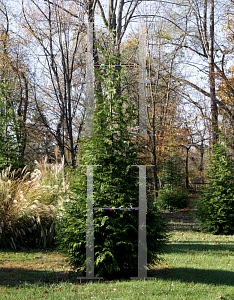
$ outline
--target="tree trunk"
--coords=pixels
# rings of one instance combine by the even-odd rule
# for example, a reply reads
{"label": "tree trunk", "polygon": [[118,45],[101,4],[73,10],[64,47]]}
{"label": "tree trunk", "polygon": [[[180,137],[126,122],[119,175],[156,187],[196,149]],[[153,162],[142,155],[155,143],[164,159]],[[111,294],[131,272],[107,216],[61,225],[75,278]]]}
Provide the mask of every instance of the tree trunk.
{"label": "tree trunk", "polygon": [[188,163],[189,153],[190,147],[186,147],[186,162],[185,166],[186,172],[186,189],[190,188],[189,187],[189,174]]}
{"label": "tree trunk", "polygon": [[218,137],[218,112],[216,99],[215,90],[215,83],[214,62],[214,0],[210,0],[210,27],[209,48],[208,54],[209,74],[210,93],[211,109],[212,129],[212,142],[213,144],[217,141]]}
{"label": "tree trunk", "polygon": [[200,153],[200,163],[199,170],[201,173],[201,183],[204,183],[204,178],[202,173],[204,168],[203,166],[204,150],[204,145],[203,140],[201,140]]}
{"label": "tree trunk", "polygon": [[158,190],[157,183],[157,164],[156,147],[156,136],[155,119],[155,105],[156,105],[154,101],[154,105],[153,120],[153,125],[152,123],[153,131],[153,162],[154,168],[153,166],[154,176],[154,198],[156,199],[158,195],[157,190]]}

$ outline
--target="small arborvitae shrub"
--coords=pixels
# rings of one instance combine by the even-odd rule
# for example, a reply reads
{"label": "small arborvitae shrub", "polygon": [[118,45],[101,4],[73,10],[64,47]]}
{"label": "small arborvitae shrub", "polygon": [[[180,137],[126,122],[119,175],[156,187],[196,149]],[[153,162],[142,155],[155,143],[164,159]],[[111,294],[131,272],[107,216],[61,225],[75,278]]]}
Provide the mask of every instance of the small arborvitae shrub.
{"label": "small arborvitae shrub", "polygon": [[[94,207],[138,207],[139,183],[138,167],[131,165],[138,165],[138,155],[141,147],[137,142],[136,138],[132,137],[128,127],[133,126],[137,112],[122,94],[116,95],[116,90],[120,88],[119,71],[115,68],[100,70],[99,74],[103,88],[103,94],[96,93],[96,100],[98,104],[94,118],[94,137],[85,138],[81,144],[81,149],[78,168],[71,179],[70,186],[72,194],[69,201],[64,202],[63,209],[60,216],[58,242],[60,246],[69,256],[70,264],[77,270],[85,271],[86,265],[86,170],[85,165],[97,165],[93,167]],[[95,276],[101,276],[107,278],[137,276],[138,258],[138,211],[115,211],[94,211],[94,228]],[[167,239],[165,222],[153,205],[153,200],[148,199],[147,230],[148,264],[156,262],[164,244]],[[115,66],[115,60],[110,63]]]}
{"label": "small arborvitae shrub", "polygon": [[164,188],[159,191],[159,194],[157,200],[157,205],[159,209],[164,210],[175,211],[180,209],[187,208],[187,207],[189,203],[189,194],[187,190],[181,187],[174,187],[166,185]]}
{"label": "small arborvitae shrub", "polygon": [[206,187],[204,187],[197,202],[195,214],[200,222],[200,229],[203,231],[211,232],[215,234],[234,234],[234,162],[232,156],[226,142],[219,142],[214,145],[212,154],[210,155],[208,167],[206,171],[206,176],[208,179],[208,183]]}

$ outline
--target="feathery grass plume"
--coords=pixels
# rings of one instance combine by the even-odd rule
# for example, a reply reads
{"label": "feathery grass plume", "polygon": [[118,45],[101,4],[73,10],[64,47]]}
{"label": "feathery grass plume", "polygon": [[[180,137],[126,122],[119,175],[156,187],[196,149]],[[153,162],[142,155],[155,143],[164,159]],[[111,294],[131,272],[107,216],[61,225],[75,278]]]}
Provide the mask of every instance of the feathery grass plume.
{"label": "feathery grass plume", "polygon": [[1,226],[0,239],[0,247],[6,247],[10,246],[14,249],[20,246],[30,246],[41,245],[45,248],[52,245],[56,231],[57,207],[58,203],[61,203],[69,187],[65,180],[64,173],[64,160],[59,164],[48,164],[46,159],[42,162],[36,162],[36,169],[30,174],[26,167],[21,171],[11,171],[10,167],[2,171],[0,178],[0,222]]}

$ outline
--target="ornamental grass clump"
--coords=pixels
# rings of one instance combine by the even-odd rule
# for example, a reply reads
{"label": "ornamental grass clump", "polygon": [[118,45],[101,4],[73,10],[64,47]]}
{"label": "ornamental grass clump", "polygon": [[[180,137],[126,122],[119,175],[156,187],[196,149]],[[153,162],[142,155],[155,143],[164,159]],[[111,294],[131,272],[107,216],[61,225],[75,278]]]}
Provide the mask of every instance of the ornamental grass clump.
{"label": "ornamental grass clump", "polygon": [[63,162],[58,166],[51,166],[45,161],[41,163],[36,163],[36,169],[30,174],[25,167],[22,171],[11,171],[10,167],[2,171],[0,178],[0,247],[10,247],[14,249],[18,247],[28,247],[43,246],[44,248],[52,246],[56,232],[57,204],[62,201],[69,186],[65,183],[63,171]]}

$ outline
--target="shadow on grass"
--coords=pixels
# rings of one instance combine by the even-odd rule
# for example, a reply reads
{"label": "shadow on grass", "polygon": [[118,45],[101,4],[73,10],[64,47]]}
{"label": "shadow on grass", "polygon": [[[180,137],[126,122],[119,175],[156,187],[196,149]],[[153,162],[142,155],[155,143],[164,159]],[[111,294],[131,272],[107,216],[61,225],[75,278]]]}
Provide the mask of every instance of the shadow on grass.
{"label": "shadow on grass", "polygon": [[206,242],[202,241],[201,242],[195,241],[188,241],[190,242],[185,242],[173,243],[166,246],[164,250],[164,253],[183,253],[190,252],[192,255],[192,252],[200,252],[207,251],[220,253],[222,251],[234,251],[234,242],[230,242],[229,240],[227,245],[224,241],[220,241],[214,244],[210,244],[210,242]]}
{"label": "shadow on grass", "polygon": [[60,282],[66,282],[78,284],[82,283],[86,283],[88,281],[98,282],[98,281],[106,283],[116,281],[125,281],[130,279],[130,277],[137,277],[137,273],[129,274],[128,273],[124,274],[123,278],[116,277],[111,276],[108,278],[104,276],[104,280],[94,279],[93,280],[79,279],[79,276],[83,278],[86,274],[79,274],[78,272],[68,271],[54,271],[36,270],[24,268],[0,268],[0,286],[9,286],[13,287],[20,286],[24,285],[25,281],[28,284],[37,284],[38,286],[42,286],[45,284],[52,284]]}
{"label": "shadow on grass", "polygon": [[79,282],[77,278],[80,275],[76,273],[68,271],[51,271],[37,270],[22,268],[0,268],[0,286],[17,286],[21,285],[25,282],[33,284],[43,285],[47,283],[47,284],[51,284],[63,281],[72,282],[76,283]]}
{"label": "shadow on grass", "polygon": [[152,270],[148,271],[148,276],[151,277],[155,277],[156,279],[171,280],[175,281],[178,280],[181,282],[185,282],[187,283],[191,282],[205,284],[224,285],[233,286],[234,282],[234,272],[222,270],[209,270],[205,269],[187,268],[162,268],[164,269]]}
{"label": "shadow on grass", "polygon": [[44,254],[55,252],[57,253],[59,251],[55,248],[57,247],[51,248],[42,249],[40,248],[30,248],[18,247],[17,250],[13,250],[12,248],[0,248],[0,252],[3,253],[18,253],[35,254],[37,253]]}
{"label": "shadow on grass", "polygon": [[[25,268],[0,268],[0,286],[8,286],[14,287],[19,286],[24,286],[24,283],[31,284],[37,284],[38,286],[42,286],[45,284],[52,284],[57,283],[63,281],[77,284],[87,282],[83,280],[79,281],[77,273],[71,272],[70,273],[61,271],[57,272],[23,269]],[[211,270],[191,268],[163,268],[148,271],[148,277],[165,280],[165,281],[170,280],[174,281],[179,280],[180,282],[191,283],[189,282],[205,284],[224,285],[233,286],[234,280],[234,272],[227,271],[223,270]],[[99,280],[102,282],[107,283],[115,281],[115,280],[108,281],[107,278],[105,281]],[[124,280],[126,281],[130,280],[129,278]],[[94,282],[98,282],[95,279]],[[118,279],[122,281],[123,279]]]}

